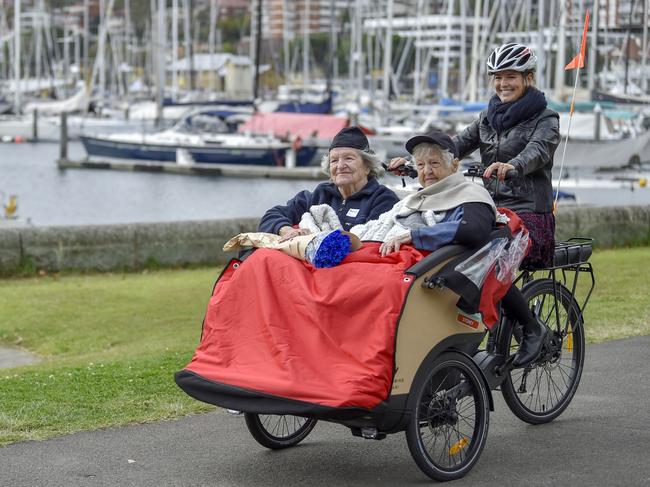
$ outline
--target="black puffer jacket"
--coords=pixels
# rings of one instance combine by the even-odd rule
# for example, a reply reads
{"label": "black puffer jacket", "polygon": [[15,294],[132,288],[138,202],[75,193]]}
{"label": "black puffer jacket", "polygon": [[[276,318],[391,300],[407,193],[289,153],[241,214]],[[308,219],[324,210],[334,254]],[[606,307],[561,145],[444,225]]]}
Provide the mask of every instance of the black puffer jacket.
{"label": "black puffer jacket", "polygon": [[545,110],[505,131],[499,136],[489,123],[487,117],[487,110],[480,113],[479,117],[460,134],[454,138],[461,159],[479,148],[483,166],[486,167],[495,162],[504,162],[512,164],[518,171],[522,177],[506,181],[484,180],[485,185],[495,201],[496,205],[508,208],[514,211],[532,211],[540,213],[552,212],[553,202],[552,177],[553,156],[560,141],[558,113],[549,109]]}

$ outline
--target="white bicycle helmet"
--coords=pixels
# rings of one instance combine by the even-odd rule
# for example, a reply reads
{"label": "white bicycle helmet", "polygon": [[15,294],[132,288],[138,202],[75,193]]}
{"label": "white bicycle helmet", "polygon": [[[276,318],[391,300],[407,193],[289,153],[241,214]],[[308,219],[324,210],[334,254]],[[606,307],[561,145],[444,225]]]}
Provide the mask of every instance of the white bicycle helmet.
{"label": "white bicycle helmet", "polygon": [[537,63],[537,57],[530,48],[522,44],[514,43],[508,43],[494,49],[488,58],[487,63],[487,71],[490,76],[497,72],[507,70],[512,70],[523,73],[535,70]]}

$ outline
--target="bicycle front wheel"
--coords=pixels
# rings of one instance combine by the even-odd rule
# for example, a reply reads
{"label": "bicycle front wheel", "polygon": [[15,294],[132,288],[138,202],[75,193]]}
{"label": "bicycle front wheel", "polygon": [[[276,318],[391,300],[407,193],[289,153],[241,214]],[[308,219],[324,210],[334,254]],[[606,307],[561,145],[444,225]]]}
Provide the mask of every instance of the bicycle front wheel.
{"label": "bicycle front wheel", "polygon": [[445,352],[437,358],[430,369],[411,389],[417,400],[406,430],[407,445],[415,462],[424,473],[433,479],[440,481],[454,480],[463,477],[474,465],[478,460],[486,441],[489,422],[489,402],[488,393],[480,372],[472,360],[464,355],[456,352]]}
{"label": "bicycle front wheel", "polygon": [[[539,279],[528,283],[521,291],[535,317],[548,328],[549,339],[538,360],[524,368],[512,369],[500,387],[505,401],[512,412],[520,419],[531,424],[538,424],[550,422],[561,414],[570,403],[578,387],[584,364],[585,340],[583,323],[579,308],[571,293],[565,286],[550,279]],[[498,351],[506,357],[516,352],[519,345],[520,336],[516,333],[515,321],[506,321],[499,337]]]}

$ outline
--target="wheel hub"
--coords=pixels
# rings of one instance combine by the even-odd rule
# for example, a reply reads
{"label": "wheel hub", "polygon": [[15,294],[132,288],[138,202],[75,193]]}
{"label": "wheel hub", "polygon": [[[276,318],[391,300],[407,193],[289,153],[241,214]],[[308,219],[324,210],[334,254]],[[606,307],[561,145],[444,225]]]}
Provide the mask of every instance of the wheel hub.
{"label": "wheel hub", "polygon": [[431,430],[447,424],[448,425],[455,425],[458,421],[459,416],[456,407],[456,401],[447,397],[434,397],[428,405],[427,416],[427,421]]}

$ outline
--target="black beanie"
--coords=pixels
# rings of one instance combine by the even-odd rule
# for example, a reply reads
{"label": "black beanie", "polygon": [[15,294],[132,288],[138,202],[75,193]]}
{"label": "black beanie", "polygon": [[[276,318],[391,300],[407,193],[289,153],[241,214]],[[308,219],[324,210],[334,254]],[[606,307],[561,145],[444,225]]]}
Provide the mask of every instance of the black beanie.
{"label": "black beanie", "polygon": [[342,129],[339,133],[335,135],[329,148],[330,151],[335,148],[342,147],[346,147],[358,149],[364,151],[369,151],[369,143],[367,138],[363,132],[356,126],[350,126]]}

